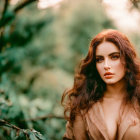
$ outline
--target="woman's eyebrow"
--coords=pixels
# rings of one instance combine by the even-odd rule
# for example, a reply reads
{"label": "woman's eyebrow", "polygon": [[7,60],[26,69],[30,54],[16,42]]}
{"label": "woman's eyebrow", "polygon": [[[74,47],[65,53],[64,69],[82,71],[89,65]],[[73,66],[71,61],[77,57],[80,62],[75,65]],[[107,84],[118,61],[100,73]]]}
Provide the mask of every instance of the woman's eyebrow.
{"label": "woman's eyebrow", "polygon": [[114,53],[110,53],[109,56],[116,54],[120,54],[120,52],[112,52]]}
{"label": "woman's eyebrow", "polygon": [[101,55],[96,55],[96,57],[104,57]]}
{"label": "woman's eyebrow", "polygon": [[[113,52],[108,55],[110,56],[116,54],[120,54],[120,52]],[[96,57],[104,57],[101,55],[96,55]]]}

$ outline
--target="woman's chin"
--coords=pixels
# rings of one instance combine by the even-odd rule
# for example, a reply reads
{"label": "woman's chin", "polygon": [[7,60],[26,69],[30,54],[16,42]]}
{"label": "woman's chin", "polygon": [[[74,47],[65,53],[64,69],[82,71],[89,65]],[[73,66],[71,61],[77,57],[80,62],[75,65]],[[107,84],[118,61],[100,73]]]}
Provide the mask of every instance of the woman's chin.
{"label": "woman's chin", "polygon": [[108,80],[104,80],[105,83],[109,85],[114,84],[118,83],[117,82],[117,81],[110,79]]}

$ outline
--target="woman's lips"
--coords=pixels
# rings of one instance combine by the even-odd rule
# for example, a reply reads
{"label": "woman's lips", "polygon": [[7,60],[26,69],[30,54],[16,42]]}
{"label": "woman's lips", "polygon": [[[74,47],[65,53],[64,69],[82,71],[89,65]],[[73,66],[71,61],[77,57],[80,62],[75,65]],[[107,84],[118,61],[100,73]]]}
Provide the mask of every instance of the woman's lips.
{"label": "woman's lips", "polygon": [[105,78],[108,79],[112,78],[114,74],[110,72],[106,72],[104,75]]}
{"label": "woman's lips", "polygon": [[106,79],[110,79],[114,76],[112,75],[106,75],[105,77]]}

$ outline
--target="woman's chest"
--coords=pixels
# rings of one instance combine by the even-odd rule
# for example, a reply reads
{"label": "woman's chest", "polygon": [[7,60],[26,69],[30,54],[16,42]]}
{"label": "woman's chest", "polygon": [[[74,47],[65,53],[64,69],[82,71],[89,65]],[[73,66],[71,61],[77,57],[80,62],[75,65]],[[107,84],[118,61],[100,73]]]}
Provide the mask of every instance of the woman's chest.
{"label": "woman's chest", "polygon": [[102,106],[103,118],[104,123],[107,130],[108,135],[110,139],[110,140],[114,140],[117,134],[118,126],[118,122],[120,118],[120,108],[121,104],[119,103],[117,103],[113,104],[115,103],[110,104],[110,105],[106,103],[102,103],[101,106]]}
{"label": "woman's chest", "polygon": [[116,116],[114,116],[112,112],[110,115],[110,113],[106,115],[104,119],[106,130],[107,128],[108,137],[109,135],[110,140],[114,140],[117,134],[117,130],[118,126],[117,124],[117,120]]}
{"label": "woman's chest", "polygon": [[105,125],[105,126],[107,130],[108,135],[110,139],[110,140],[114,140],[117,134],[118,125],[119,115],[119,111],[116,109],[117,110],[113,109],[115,110],[105,111],[104,112],[104,119],[103,117]]}
{"label": "woman's chest", "polygon": [[[85,122],[86,129],[90,138],[96,140],[100,139],[101,140],[115,140],[113,139],[122,140],[127,140],[126,137],[127,136],[127,138],[131,136],[126,135],[126,134],[130,134],[130,128],[134,128],[135,125],[139,124],[139,128],[135,128],[135,132],[137,130],[139,133],[137,134],[140,134],[140,123],[138,118],[137,117],[133,109],[134,108],[130,109],[130,106],[120,107],[122,108],[117,107],[115,108],[110,105],[109,107],[108,105],[108,109],[102,105],[101,106],[101,102],[95,103],[85,116],[84,119],[86,123]],[[135,136],[136,135],[135,133],[131,131],[131,135]],[[140,135],[139,136],[140,138]]]}

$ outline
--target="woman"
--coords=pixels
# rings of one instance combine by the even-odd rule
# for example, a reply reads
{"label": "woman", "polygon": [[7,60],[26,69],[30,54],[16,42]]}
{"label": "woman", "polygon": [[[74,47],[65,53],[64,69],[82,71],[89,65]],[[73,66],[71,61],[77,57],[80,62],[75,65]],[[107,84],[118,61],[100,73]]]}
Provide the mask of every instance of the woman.
{"label": "woman", "polygon": [[140,140],[140,63],[136,54],[135,50],[133,46],[125,35],[120,32],[116,30],[109,29],[103,31],[96,36],[91,42],[87,56],[81,61],[80,67],[78,72],[76,73],[73,87],[69,90],[64,92],[62,98],[62,102],[65,108],[65,116],[67,120],[66,128],[66,132],[62,140]]}

